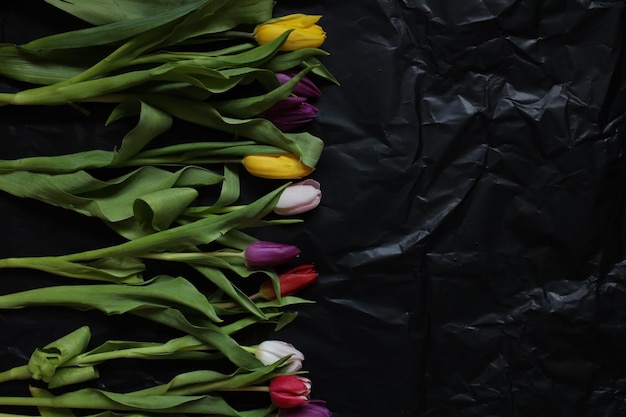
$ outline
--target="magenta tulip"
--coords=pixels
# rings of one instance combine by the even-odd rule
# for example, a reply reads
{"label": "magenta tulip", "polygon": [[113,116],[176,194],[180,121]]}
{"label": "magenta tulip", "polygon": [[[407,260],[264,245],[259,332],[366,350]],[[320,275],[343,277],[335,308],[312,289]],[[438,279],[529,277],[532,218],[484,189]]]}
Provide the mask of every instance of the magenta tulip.
{"label": "magenta tulip", "polygon": [[253,268],[269,267],[284,264],[294,259],[300,254],[300,250],[296,246],[265,241],[256,241],[247,246],[243,253],[245,263],[248,267]]}
{"label": "magenta tulip", "polygon": [[[292,93],[296,95],[301,97],[312,98],[319,98],[322,94],[320,90],[311,79],[307,77],[303,77],[296,85],[292,91]],[[291,80],[296,74],[295,72],[286,72],[282,73],[276,73],[277,78],[280,83],[283,84]]]}
{"label": "magenta tulip", "polygon": [[279,417],[330,417],[333,415],[330,411],[326,406],[326,402],[322,400],[310,400],[308,404],[303,405],[299,407],[285,408],[280,410]]}
{"label": "magenta tulip", "polygon": [[279,101],[267,110],[258,115],[272,122],[278,128],[283,131],[290,131],[295,129],[310,122],[316,118],[318,110],[316,107],[306,102],[306,99],[301,97],[289,97]]}

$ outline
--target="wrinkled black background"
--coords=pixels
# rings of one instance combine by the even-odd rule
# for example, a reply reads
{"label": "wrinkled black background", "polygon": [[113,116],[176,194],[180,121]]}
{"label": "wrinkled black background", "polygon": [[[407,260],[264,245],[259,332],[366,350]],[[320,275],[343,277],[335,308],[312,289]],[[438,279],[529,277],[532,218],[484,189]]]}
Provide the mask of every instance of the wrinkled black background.
{"label": "wrinkled black background", "polygon": [[[314,261],[321,274],[318,282],[302,294],[318,303],[299,308],[300,317],[278,335],[303,350],[314,386],[313,397],[325,399],[336,417],[490,416],[626,416],[626,262],[624,258],[624,112],[626,108],[626,68],[624,58],[626,7],[624,1],[558,0],[391,0],[279,1],[276,14],[296,12],[322,14],[330,56],[322,60],[340,81],[341,87],[324,84],[319,116],[310,130],[324,139],[327,145],[313,177],[322,183],[324,201],[316,211],[307,214],[303,225],[260,232],[259,236],[298,244],[304,252],[302,261]],[[103,127],[108,107],[91,106],[91,118],[68,108],[0,108],[0,156],[4,158],[111,147],[128,126]],[[0,198],[0,256],[59,254],[118,242],[117,237],[97,221],[3,194]],[[167,336],[167,331],[142,321],[55,308],[0,312],[0,363],[5,367],[26,361],[32,349],[81,324],[92,323],[95,339]],[[0,4],[0,41],[21,43],[42,35],[81,27],[81,23],[38,0]],[[34,272],[1,270],[2,293],[64,281]],[[155,365],[107,366],[103,383],[140,380],[155,383]],[[171,134],[189,137],[203,132],[179,123]],[[19,384],[4,384],[1,394],[19,392]],[[1,85],[4,90],[20,87],[4,80]]]}

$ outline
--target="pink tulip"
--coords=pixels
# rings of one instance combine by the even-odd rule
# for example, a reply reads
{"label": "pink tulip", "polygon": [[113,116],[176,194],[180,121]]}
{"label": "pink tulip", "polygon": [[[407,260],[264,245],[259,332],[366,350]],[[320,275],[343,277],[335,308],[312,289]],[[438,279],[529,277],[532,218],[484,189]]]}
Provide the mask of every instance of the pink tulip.
{"label": "pink tulip", "polygon": [[321,198],[320,182],[310,179],[293,184],[286,188],[282,193],[274,209],[274,213],[281,215],[293,215],[303,213],[311,210],[315,208],[320,204]]}
{"label": "pink tulip", "polygon": [[286,342],[275,340],[266,340],[258,345],[255,355],[264,365],[270,365],[287,356],[289,357],[284,364],[288,366],[285,372],[294,372],[299,371],[302,367],[302,363],[304,360],[304,355],[292,345]]}

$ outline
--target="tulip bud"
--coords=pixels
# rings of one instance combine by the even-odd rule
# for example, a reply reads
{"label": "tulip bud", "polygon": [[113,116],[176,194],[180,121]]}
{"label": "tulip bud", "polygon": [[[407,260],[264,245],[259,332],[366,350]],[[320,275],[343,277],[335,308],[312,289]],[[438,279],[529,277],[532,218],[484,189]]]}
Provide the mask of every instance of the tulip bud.
{"label": "tulip bud", "polygon": [[293,29],[280,49],[283,51],[293,51],[306,48],[316,48],[322,45],[326,38],[326,34],[320,26],[315,24],[321,19],[321,16],[317,16],[301,14],[293,14],[269,20],[257,26],[253,32],[257,42],[261,45],[271,42],[287,31]]}
{"label": "tulip bud", "polygon": [[258,115],[272,122],[278,128],[282,131],[291,131],[310,122],[316,118],[318,110],[315,106],[306,102],[304,97],[293,97],[293,96],[279,101],[271,107]]}
{"label": "tulip bud", "polygon": [[320,204],[321,198],[320,183],[312,179],[308,179],[291,185],[286,188],[282,193],[273,211],[277,214],[282,215],[293,215],[303,213],[311,210],[315,208]]}
{"label": "tulip bud", "polygon": [[288,408],[301,406],[308,403],[311,389],[311,381],[307,378],[294,375],[282,375],[272,379],[269,386],[270,397],[274,405],[280,408]]}
{"label": "tulip bud", "polygon": [[270,365],[287,356],[291,355],[284,364],[288,366],[285,372],[294,372],[299,371],[302,367],[302,362],[304,359],[304,355],[292,345],[286,342],[273,340],[270,340],[260,343],[254,356],[265,365]]}
{"label": "tulip bud", "polygon": [[257,241],[247,246],[243,253],[244,260],[246,265],[251,268],[266,267],[280,265],[288,262],[292,260],[300,254],[300,250],[296,246],[285,244],[276,243],[264,241]]}
{"label": "tulip bud", "polygon": [[[291,269],[283,273],[278,275],[281,296],[288,296],[294,294],[303,288],[313,283],[317,278],[319,274],[314,269],[313,264],[304,264]],[[261,284],[259,292],[262,297],[267,300],[275,300],[277,296],[271,279],[267,279]]]}
{"label": "tulip bud", "polygon": [[249,173],[260,178],[277,179],[298,179],[309,175],[314,169],[307,166],[302,163],[297,156],[289,153],[284,155],[249,155],[244,157],[242,161],[245,168]]}
{"label": "tulip bud", "polygon": [[[322,94],[320,90],[313,81],[309,78],[305,76],[299,81],[293,89],[292,93],[298,96],[308,98],[319,98]],[[295,76],[296,72],[285,72],[281,73],[276,73],[276,77],[281,84],[284,84],[289,81]]]}
{"label": "tulip bud", "polygon": [[281,409],[279,413],[279,417],[331,417],[332,415],[329,409],[325,406],[326,402],[322,400],[310,400],[307,404],[297,407]]}

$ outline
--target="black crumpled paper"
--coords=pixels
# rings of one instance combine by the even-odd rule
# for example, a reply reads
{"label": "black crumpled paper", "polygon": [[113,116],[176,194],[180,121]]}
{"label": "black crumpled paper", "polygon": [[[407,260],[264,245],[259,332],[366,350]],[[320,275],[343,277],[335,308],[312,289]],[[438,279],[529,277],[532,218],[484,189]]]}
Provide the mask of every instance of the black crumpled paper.
{"label": "black crumpled paper", "polygon": [[[303,250],[302,262],[315,262],[321,278],[302,295],[318,303],[299,308],[299,319],[276,335],[304,351],[315,398],[326,400],[335,417],[500,416],[624,416],[626,412],[626,267],[624,239],[626,68],[626,5],[623,1],[541,0],[346,0],[341,2],[325,1],[278,1],[277,14],[296,12],[320,14],[329,38],[323,48],[332,53],[322,61],[343,85],[322,85],[319,116],[310,129],[327,143],[314,177],[322,183],[323,201],[317,210],[306,215],[303,225],[259,231],[258,237],[295,243]],[[0,108],[0,157],[7,158],[106,147],[117,141],[125,126],[103,127],[107,109],[96,107],[89,119],[71,109]],[[114,243],[116,236],[96,221],[4,194],[0,198],[0,256],[57,254]],[[59,309],[0,311],[0,364],[21,364],[34,348],[79,324],[93,323],[96,339],[163,336],[165,330],[141,322]],[[0,7],[0,42],[24,42],[40,35],[80,27],[80,23],[40,1],[4,2]],[[35,272],[1,270],[3,293],[59,281]],[[114,386],[130,378],[152,382],[154,367],[109,368],[102,383]],[[0,387],[2,395],[17,391],[15,384]],[[199,133],[188,126],[179,126],[178,134]],[[2,89],[18,88],[4,79]]]}

